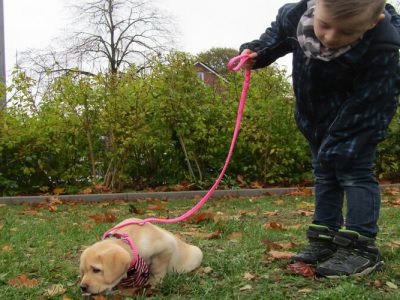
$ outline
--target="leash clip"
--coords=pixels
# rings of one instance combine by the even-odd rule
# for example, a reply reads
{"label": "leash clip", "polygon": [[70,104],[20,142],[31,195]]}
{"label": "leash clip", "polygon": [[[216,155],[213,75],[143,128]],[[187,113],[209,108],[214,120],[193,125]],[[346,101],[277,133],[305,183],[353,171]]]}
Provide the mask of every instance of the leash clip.
{"label": "leash clip", "polygon": [[237,56],[236,56],[231,59],[230,60],[228,63],[228,69],[232,71],[238,71],[246,61],[250,58],[249,54],[242,54]]}

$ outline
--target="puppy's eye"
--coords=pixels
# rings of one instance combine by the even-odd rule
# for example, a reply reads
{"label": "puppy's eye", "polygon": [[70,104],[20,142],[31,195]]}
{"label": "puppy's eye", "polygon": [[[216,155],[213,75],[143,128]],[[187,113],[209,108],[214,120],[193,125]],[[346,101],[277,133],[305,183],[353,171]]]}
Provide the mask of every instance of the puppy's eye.
{"label": "puppy's eye", "polygon": [[102,271],[100,269],[96,268],[92,268],[93,273],[99,273]]}

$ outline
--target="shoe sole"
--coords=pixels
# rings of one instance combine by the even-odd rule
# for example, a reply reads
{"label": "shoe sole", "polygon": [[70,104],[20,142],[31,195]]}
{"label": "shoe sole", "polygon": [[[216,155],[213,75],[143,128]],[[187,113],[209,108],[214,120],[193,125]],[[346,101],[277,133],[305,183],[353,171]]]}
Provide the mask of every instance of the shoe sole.
{"label": "shoe sole", "polygon": [[382,271],[384,266],[384,262],[382,261],[381,261],[376,264],[375,265],[368,268],[367,268],[361,272],[353,274],[347,275],[329,275],[325,276],[321,275],[319,276],[331,279],[338,279],[348,277],[362,277],[371,273],[375,271]]}

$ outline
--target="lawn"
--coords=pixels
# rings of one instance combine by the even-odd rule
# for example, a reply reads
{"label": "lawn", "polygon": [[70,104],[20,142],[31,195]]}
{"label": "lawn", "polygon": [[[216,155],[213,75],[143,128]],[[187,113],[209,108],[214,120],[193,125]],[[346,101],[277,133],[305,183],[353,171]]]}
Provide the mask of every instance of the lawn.
{"label": "lawn", "polygon": [[199,213],[188,221],[172,224],[160,225],[201,248],[205,254],[202,267],[194,272],[182,275],[170,274],[156,290],[143,290],[132,295],[132,290],[116,291],[94,297],[82,297],[79,287],[79,257],[83,247],[94,243],[102,233],[121,220],[133,216],[144,218],[152,216],[175,217],[185,212],[195,204],[194,200],[163,201],[151,199],[126,202],[117,200],[93,203],[63,202],[56,198],[39,205],[0,205],[0,299],[96,299],[177,299],[360,299],[400,299],[400,223],[400,189],[384,190],[380,222],[381,232],[377,240],[386,264],[384,271],[361,278],[325,279],[291,274],[287,270],[287,256],[300,250],[306,243],[304,233],[311,219],[313,207],[312,196],[300,193],[284,196],[274,196],[251,198],[225,198],[209,200]]}

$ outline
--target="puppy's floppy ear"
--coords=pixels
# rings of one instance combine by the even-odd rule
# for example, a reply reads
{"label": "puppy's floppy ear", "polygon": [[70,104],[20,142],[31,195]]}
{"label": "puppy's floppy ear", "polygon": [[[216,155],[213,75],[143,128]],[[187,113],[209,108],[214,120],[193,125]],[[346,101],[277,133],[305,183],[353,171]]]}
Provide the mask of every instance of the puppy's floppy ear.
{"label": "puppy's floppy ear", "polygon": [[101,254],[100,258],[103,264],[103,272],[105,283],[109,284],[113,283],[124,275],[128,270],[130,265],[131,259],[130,255],[125,251],[121,248],[117,247],[119,248],[114,248],[108,249]]}

